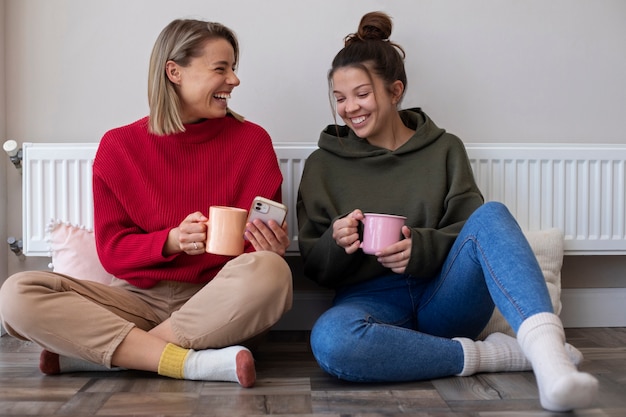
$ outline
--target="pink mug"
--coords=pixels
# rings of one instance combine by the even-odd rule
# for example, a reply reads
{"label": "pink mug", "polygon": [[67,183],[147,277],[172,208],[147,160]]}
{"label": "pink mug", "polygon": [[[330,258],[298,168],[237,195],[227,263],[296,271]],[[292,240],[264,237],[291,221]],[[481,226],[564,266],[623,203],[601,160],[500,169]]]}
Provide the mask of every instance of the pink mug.
{"label": "pink mug", "polygon": [[396,242],[400,240],[402,235],[401,230],[407,218],[403,216],[394,215],[371,213],[364,213],[363,224],[363,238],[360,246],[364,253],[372,255]]}

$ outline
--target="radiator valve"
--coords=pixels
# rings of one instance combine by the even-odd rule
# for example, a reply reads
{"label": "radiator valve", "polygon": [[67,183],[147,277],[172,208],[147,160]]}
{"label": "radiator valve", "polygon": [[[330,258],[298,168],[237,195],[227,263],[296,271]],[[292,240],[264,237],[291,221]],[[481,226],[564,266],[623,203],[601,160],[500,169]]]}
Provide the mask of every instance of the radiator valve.
{"label": "radiator valve", "polygon": [[13,140],[8,140],[3,143],[3,148],[16,168],[21,174],[22,166],[21,164],[22,160],[22,149],[18,147],[17,141]]}
{"label": "radiator valve", "polygon": [[25,257],[22,251],[23,247],[23,243],[22,240],[18,240],[14,237],[10,237],[6,240],[9,246],[11,251],[22,260],[26,258]]}

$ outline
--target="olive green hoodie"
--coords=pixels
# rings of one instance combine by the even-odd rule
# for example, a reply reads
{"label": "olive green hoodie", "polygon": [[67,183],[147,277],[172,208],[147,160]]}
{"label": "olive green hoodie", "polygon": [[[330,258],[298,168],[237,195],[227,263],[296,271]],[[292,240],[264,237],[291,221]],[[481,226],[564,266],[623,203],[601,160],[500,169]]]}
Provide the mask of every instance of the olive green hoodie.
{"label": "olive green hoodie", "polygon": [[406,225],[411,228],[412,246],[410,260],[405,272],[419,279],[431,279],[438,272],[461,228],[471,213],[483,203],[483,198],[475,182],[465,148],[460,139],[440,128],[418,107],[401,111],[402,121],[416,133],[402,146],[394,151],[373,146],[345,126],[330,125],[321,133],[317,149],[307,158],[299,190],[297,206],[299,229],[298,241],[303,259],[305,275],[325,287],[336,288],[368,280],[392,272],[377,261],[375,256],[364,254],[360,249],[350,255],[332,239],[332,223],[358,208],[365,212],[375,212],[407,216]]}

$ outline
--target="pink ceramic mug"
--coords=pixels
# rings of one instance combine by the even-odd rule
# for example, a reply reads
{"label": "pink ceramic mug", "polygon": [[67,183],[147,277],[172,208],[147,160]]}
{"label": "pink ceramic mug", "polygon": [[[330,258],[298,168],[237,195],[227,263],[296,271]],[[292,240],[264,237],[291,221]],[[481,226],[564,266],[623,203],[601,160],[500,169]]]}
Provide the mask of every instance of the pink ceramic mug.
{"label": "pink ceramic mug", "polygon": [[242,254],[244,249],[244,232],[248,212],[246,210],[234,207],[218,206],[211,206],[209,209],[209,219],[207,222],[207,233],[206,252],[219,255],[236,256]]}
{"label": "pink ceramic mug", "polygon": [[360,246],[364,253],[372,255],[394,243],[401,239],[401,230],[406,221],[406,217],[402,216],[384,214],[370,213],[364,213],[363,226],[363,238]]}

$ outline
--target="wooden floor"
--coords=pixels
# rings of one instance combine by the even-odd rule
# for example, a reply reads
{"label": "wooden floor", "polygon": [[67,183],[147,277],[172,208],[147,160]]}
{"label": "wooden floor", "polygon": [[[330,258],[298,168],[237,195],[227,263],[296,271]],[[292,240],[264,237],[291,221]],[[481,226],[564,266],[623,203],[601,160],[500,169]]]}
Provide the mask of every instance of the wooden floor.
{"label": "wooden floor", "polygon": [[601,416],[626,417],[626,328],[590,328],[586,329],[567,329],[568,340],[586,355],[582,369],[597,376],[600,382],[600,394],[598,402],[593,408],[572,413],[551,413],[543,411],[538,402],[535,381],[532,372],[485,374],[464,378],[456,377],[424,382],[392,384],[360,384],[338,381],[320,370],[311,356],[306,332],[272,332],[256,354],[258,380],[254,389],[244,389],[233,383],[214,383],[174,380],[150,374],[132,371],[77,373],[58,376],[43,376],[38,369],[39,348],[34,344],[20,342],[8,336],[0,337],[0,416],[229,416],[253,416],[257,415],[346,417],[407,416],[432,417],[461,416],[467,417],[580,416],[597,417]]}

